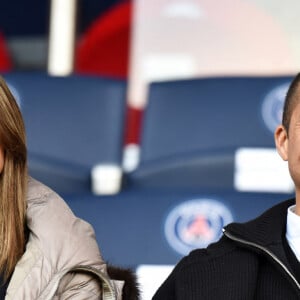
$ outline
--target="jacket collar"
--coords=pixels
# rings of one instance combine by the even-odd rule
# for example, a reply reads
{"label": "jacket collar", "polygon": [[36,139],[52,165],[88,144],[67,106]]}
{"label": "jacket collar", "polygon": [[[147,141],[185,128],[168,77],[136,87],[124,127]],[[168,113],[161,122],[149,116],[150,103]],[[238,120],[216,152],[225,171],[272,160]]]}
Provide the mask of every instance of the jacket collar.
{"label": "jacket collar", "polygon": [[285,234],[286,230],[287,210],[290,206],[295,204],[295,199],[291,199],[284,202],[278,204],[269,209],[258,217],[248,222],[244,223],[232,223],[223,228],[228,232],[237,237],[262,246],[268,246],[273,244],[282,243],[282,239]]}
{"label": "jacket collar", "polygon": [[285,237],[286,229],[287,211],[289,207],[295,203],[295,199],[290,199],[271,208],[260,216],[253,220],[242,224],[236,223],[230,224],[224,228],[225,236],[239,244],[242,247],[250,248],[254,251],[257,251],[267,256],[272,262],[278,266],[281,265],[281,271],[285,270],[283,273],[291,282],[297,286],[297,290],[300,296],[299,288],[300,284],[297,280],[290,265],[285,252],[283,244],[283,240]]}
{"label": "jacket collar", "polygon": [[[260,252],[263,248],[268,250],[269,256],[272,255],[276,257],[293,273],[291,266],[289,264],[283,245],[283,239],[285,238],[287,214],[288,207],[295,204],[295,199],[291,199],[274,206],[255,219],[245,223],[232,223],[224,228],[226,236],[226,232],[238,239],[244,241],[244,243],[240,243],[240,246],[249,247],[254,251]],[[251,247],[247,242],[253,243]],[[266,250],[262,252],[266,254]],[[259,246],[254,247],[254,244]]]}

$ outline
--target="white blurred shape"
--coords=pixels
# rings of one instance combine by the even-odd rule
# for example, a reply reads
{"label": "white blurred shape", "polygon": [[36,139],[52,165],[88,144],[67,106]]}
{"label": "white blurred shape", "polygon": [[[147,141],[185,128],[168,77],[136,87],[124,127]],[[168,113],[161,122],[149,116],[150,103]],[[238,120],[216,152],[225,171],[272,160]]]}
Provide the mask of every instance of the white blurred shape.
{"label": "white blurred shape", "polygon": [[103,164],[98,164],[92,168],[91,172],[92,192],[96,195],[111,195],[116,194],[120,191],[121,187],[122,179],[122,170],[119,166],[115,165]]}
{"label": "white blurred shape", "polygon": [[71,74],[73,70],[74,58],[75,33],[76,23],[76,14],[77,0],[51,0],[50,28],[49,37],[48,69],[49,74],[57,76],[65,76]]}
{"label": "white blurred shape", "polygon": [[137,167],[139,163],[140,157],[140,146],[136,144],[128,144],[124,147],[123,156],[123,168],[125,172],[129,172],[134,171]]}
{"label": "white blurred shape", "polygon": [[162,14],[164,17],[177,18],[198,19],[204,16],[204,12],[203,11],[197,3],[191,2],[189,2],[185,0],[186,1],[182,1],[174,2],[165,6],[162,11]]}
{"label": "white blurred shape", "polygon": [[164,54],[150,54],[145,57],[143,64],[143,72],[144,78],[146,78],[148,82],[153,81],[169,79],[176,78],[192,77],[196,74],[195,63],[192,56],[188,54],[182,53],[176,53],[178,54],[170,53]]}
{"label": "white blurred shape", "polygon": [[236,151],[235,158],[235,162],[234,185],[236,189],[240,191],[286,193],[292,193],[294,189],[294,185],[289,173],[287,162],[283,161],[275,149],[269,148],[241,148]]}
{"label": "white blurred shape", "polygon": [[141,300],[147,300],[152,299],[153,296],[156,291],[165,280],[171,272],[173,270],[174,266],[170,265],[141,265],[137,267],[136,272],[141,292]]}

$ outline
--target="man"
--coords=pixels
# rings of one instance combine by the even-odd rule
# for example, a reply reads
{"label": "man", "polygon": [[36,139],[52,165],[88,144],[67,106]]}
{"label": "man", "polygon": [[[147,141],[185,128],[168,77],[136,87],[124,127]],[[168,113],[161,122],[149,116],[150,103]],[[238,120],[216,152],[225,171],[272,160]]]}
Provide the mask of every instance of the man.
{"label": "man", "polygon": [[269,299],[274,300],[285,300],[300,299],[300,167],[300,74],[298,74],[291,84],[285,100],[282,124],[277,127],[274,134],[277,151],[283,160],[288,161],[289,170],[295,185],[295,198],[281,203],[273,207],[255,219],[246,223],[231,223],[223,229],[223,236],[217,243],[211,244],[208,248],[195,250],[181,260],[170,275],[155,294],[152,300],[190,300],[194,299],[225,300]]}

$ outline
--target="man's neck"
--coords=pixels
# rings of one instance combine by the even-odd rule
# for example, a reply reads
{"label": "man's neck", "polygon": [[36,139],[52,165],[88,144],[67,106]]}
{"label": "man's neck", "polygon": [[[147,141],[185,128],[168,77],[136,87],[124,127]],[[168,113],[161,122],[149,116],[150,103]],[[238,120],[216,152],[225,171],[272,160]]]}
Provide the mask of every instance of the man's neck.
{"label": "man's neck", "polygon": [[[300,200],[297,200],[298,199],[300,199],[300,192],[296,192],[296,201],[295,213],[299,216],[300,216]],[[298,197],[297,195],[298,193]]]}

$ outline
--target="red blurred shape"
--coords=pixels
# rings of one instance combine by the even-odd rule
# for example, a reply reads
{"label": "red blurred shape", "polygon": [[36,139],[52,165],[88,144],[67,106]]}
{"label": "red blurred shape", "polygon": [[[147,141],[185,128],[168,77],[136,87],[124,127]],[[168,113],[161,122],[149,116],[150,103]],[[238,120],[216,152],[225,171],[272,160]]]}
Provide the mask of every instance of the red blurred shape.
{"label": "red blurred shape", "polygon": [[113,6],[111,9],[94,22],[92,24],[82,37],[77,47],[75,62],[75,72],[83,74],[91,74],[115,77],[127,79],[128,73],[131,18],[132,6],[131,2],[123,2]]}
{"label": "red blurred shape", "polygon": [[12,62],[8,49],[4,36],[0,31],[0,72],[4,72],[11,71],[13,66]]}

